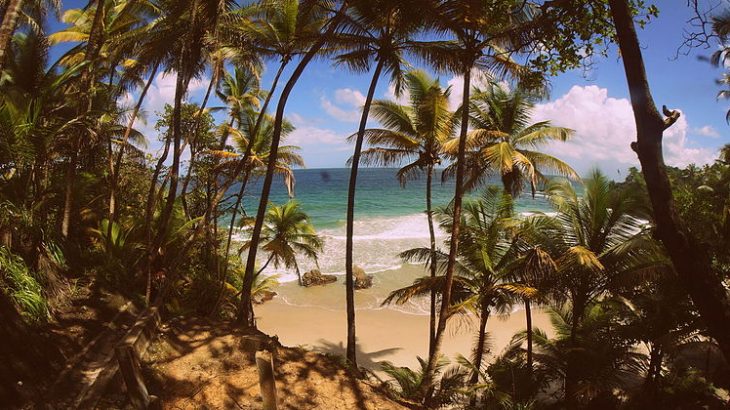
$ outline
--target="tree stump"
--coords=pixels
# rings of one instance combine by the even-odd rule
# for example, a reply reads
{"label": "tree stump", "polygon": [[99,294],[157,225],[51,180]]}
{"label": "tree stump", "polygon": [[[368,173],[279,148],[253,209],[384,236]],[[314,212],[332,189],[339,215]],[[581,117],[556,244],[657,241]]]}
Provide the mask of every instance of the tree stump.
{"label": "tree stump", "polygon": [[264,410],[277,410],[277,400],[274,370],[273,355],[268,351],[258,351],[255,355],[259,376],[260,387]]}

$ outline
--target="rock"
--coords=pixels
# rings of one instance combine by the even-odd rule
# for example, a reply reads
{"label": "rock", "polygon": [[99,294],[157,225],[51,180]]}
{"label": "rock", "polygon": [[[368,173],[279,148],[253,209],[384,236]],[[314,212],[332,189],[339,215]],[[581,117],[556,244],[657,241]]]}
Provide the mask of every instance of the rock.
{"label": "rock", "polygon": [[314,269],[307,272],[302,276],[302,285],[306,287],[325,285],[336,281],[337,280],[336,276],[332,275],[328,275],[322,274],[318,269]]}
{"label": "rock", "polygon": [[367,275],[363,269],[358,266],[353,266],[354,285],[355,289],[366,289],[372,287],[373,281],[373,275]]}
{"label": "rock", "polygon": [[261,296],[258,300],[254,300],[254,303],[258,304],[262,304],[273,299],[277,294],[276,292],[270,291],[263,291]]}

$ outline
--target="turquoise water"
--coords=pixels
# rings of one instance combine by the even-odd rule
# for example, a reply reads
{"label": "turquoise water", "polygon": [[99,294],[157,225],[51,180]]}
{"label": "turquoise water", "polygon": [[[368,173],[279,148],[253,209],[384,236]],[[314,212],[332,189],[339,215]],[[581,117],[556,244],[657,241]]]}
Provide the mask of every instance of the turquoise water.
{"label": "turquoise water", "polygon": [[[412,268],[404,265],[397,254],[408,249],[429,246],[429,235],[425,209],[425,178],[410,182],[402,188],[396,178],[396,169],[364,168],[359,172],[354,233],[354,256],[356,265],[384,280],[392,275],[401,275],[406,271],[413,272]],[[326,244],[318,259],[319,268],[325,274],[344,274],[345,222],[349,169],[309,169],[295,171],[296,183],[295,198],[310,217],[315,227]],[[524,195],[515,202],[517,213],[534,212],[550,212],[551,208],[543,195],[538,194],[534,199],[529,195]],[[434,206],[445,206],[452,200],[454,192],[454,182],[440,183],[440,171],[434,185],[433,198]],[[244,206],[248,214],[255,214],[261,182],[254,180],[244,201]],[[272,189],[271,202],[281,204],[287,201],[288,197],[282,181],[278,179]],[[292,281],[297,279],[293,269],[270,266],[264,273],[281,275],[281,281]],[[315,262],[302,258],[298,260],[302,273],[317,266]],[[447,236],[437,228],[437,241],[440,247]]]}
{"label": "turquoise water", "polygon": [[[425,176],[419,180],[411,181],[403,188],[396,179],[397,168],[362,168],[359,173],[356,201],[356,219],[384,217],[390,218],[417,214],[425,212]],[[350,170],[345,168],[335,169],[304,169],[295,171],[296,182],[295,199],[300,202],[304,211],[308,213],[316,227],[322,229],[330,229],[345,225],[346,208]],[[441,171],[434,177],[433,200],[434,207],[447,205],[454,196],[454,181],[441,182]],[[523,195],[516,203],[517,212],[551,211],[549,205],[543,196],[539,195],[534,199],[529,195]],[[253,214],[258,203],[258,193],[260,189],[260,180],[251,185],[250,194],[244,199],[246,211]],[[273,187],[270,199],[273,203],[281,204],[289,200],[282,181],[278,180]],[[500,181],[496,179],[488,183],[498,185]]]}

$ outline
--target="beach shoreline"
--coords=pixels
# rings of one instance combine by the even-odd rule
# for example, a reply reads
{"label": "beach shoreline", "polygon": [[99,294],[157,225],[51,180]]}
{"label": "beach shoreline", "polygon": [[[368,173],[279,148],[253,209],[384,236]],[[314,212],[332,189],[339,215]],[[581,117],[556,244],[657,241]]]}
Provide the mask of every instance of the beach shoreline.
{"label": "beach shoreline", "polygon": [[[425,359],[428,354],[428,315],[408,313],[385,307],[381,309],[359,309],[356,316],[358,365],[378,371],[380,361],[389,361],[398,366],[418,368],[417,355]],[[289,346],[298,346],[318,352],[344,356],[346,343],[346,317],[344,307],[337,309],[319,306],[300,306],[286,303],[280,295],[272,300],[256,307],[257,325],[263,332],[278,337],[282,344]],[[456,316],[449,321],[442,345],[442,353],[453,362],[457,354],[468,355],[471,350],[476,333],[477,322],[470,316]],[[492,316],[487,325],[490,344],[488,361],[492,360],[507,347],[514,334],[525,329],[524,310],[517,310],[507,316]],[[533,326],[552,333],[548,313],[538,309],[533,309]],[[333,284],[327,286],[339,290],[340,286]]]}

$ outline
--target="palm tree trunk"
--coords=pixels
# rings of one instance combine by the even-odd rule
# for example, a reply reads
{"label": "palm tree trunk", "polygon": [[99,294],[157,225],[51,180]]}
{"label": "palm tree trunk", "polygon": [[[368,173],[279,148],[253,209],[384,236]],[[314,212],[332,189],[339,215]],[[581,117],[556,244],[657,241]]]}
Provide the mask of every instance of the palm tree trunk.
{"label": "palm tree trunk", "polygon": [[290,94],[307,66],[319,51],[334,33],[347,7],[346,0],[335,17],[331,19],[328,28],[310,48],[299,63],[283,90],[277,107],[267,169],[263,185],[255,223],[251,238],[244,279],[242,297],[238,315],[237,322],[249,328],[255,329],[256,325],[250,292],[253,284],[253,273],[255,265],[257,250],[259,243],[270,192],[274,175],[283,126],[284,112]]}
{"label": "palm tree trunk", "polygon": [[457,161],[455,194],[453,201],[453,218],[449,257],[446,270],[444,287],[437,325],[433,353],[429,358],[421,386],[421,392],[426,403],[430,402],[435,366],[439,354],[450,306],[454,272],[456,264],[459,240],[462,205],[464,190],[463,185],[465,169],[466,142],[469,124],[469,108],[471,81],[471,72],[472,64],[464,64],[464,84],[462,105],[463,109]]}
{"label": "palm tree trunk", "polygon": [[145,300],[148,306],[151,301],[152,283],[154,255],[152,240],[152,226],[156,201],[157,186],[162,168],[168,156],[171,143],[171,136],[167,135],[163,152],[157,162],[151,181],[146,204],[145,217],[145,226],[147,246],[148,268],[147,282],[145,296]]}
{"label": "palm tree trunk", "polygon": [[7,51],[10,47],[13,33],[16,27],[23,5],[23,0],[9,0],[9,2],[2,18],[2,23],[0,26],[0,71],[4,70],[4,63],[7,55]]}
{"label": "palm tree trunk", "polygon": [[[159,63],[154,65],[148,80],[143,88],[136,104],[134,108],[122,139],[121,145],[116,157],[112,170],[112,176],[110,185],[109,202],[109,211],[108,218],[110,222],[109,229],[111,230],[112,223],[116,221],[116,193],[118,186],[119,178],[121,174],[121,168],[124,152],[140,110],[148,91],[151,86],[159,67]],[[109,232],[107,237],[110,237]]]}
{"label": "palm tree trunk", "polygon": [[[80,83],[81,85],[83,99],[80,104],[81,110],[85,109],[84,114],[88,113],[92,108],[95,85],[95,68],[93,63],[98,56],[101,46],[102,28],[103,30],[104,2],[101,0],[96,0],[97,4],[84,56],[84,60],[88,65],[82,74]],[[78,161],[79,152],[82,147],[82,139],[79,134],[74,142],[73,151],[70,156],[67,171],[63,214],[61,226],[61,233],[64,238],[68,238],[73,204],[73,193],[76,176],[76,169]]]}
{"label": "palm tree trunk", "polygon": [[347,321],[347,359],[353,368],[357,370],[356,349],[356,335],[354,293],[353,254],[354,242],[353,238],[354,234],[354,218],[355,198],[357,182],[357,177],[363,142],[370,110],[376,89],[383,67],[383,62],[381,58],[375,68],[362,114],[356,141],[354,153],[352,161],[348,193],[347,216],[346,243],[346,299]]}
{"label": "palm tree trunk", "polygon": [[172,124],[173,160],[169,176],[170,181],[165,205],[161,213],[158,228],[157,236],[154,242],[155,248],[161,244],[167,234],[167,231],[177,195],[177,189],[179,177],[181,151],[180,148],[182,136],[181,133],[181,122],[182,100],[188,84],[182,69],[177,72],[176,87],[172,117]]}
{"label": "palm tree trunk", "polygon": [[[241,169],[246,169],[246,165],[251,155],[253,148],[253,140],[258,133],[261,125],[264,119],[273,95],[277,87],[283,71],[290,61],[288,58],[284,58],[281,63],[272,83],[271,88],[268,93],[261,108],[245,151],[241,161],[242,166]],[[252,170],[246,170],[233,211],[232,217],[229,227],[225,251],[225,262],[221,276],[221,282],[219,287],[217,301],[210,314],[216,311],[222,299],[228,267],[228,261],[233,232],[235,225],[236,217],[242,201],[250,174]],[[224,186],[223,193],[227,191],[230,186]],[[225,139],[221,141],[221,146],[225,147]],[[238,175],[234,175],[231,181],[236,179]],[[221,199],[216,198],[217,202]]]}
{"label": "palm tree trunk", "polygon": [[[483,360],[484,352],[485,354],[486,331],[486,327],[489,317],[489,306],[483,302],[481,307],[480,316],[480,322],[478,330],[477,341],[474,351],[474,356],[473,361],[474,369],[470,378],[470,385],[476,385],[479,381],[479,374]],[[476,405],[476,395],[473,395],[470,399],[470,403],[472,407]]]}
{"label": "palm tree trunk", "polygon": [[652,205],[656,227],[656,236],[660,239],[668,253],[679,276],[697,308],[710,334],[718,343],[726,360],[730,361],[730,299],[720,277],[713,270],[710,256],[686,228],[675,206],[671,184],[667,174],[662,151],[663,132],[675,123],[679,116],[678,112],[665,111],[669,118],[664,119],[657,109],[651,94],[641,51],[632,16],[626,0],[610,0],[609,2],[629,88],[637,131],[637,141],[631,145],[638,155]]}
{"label": "palm tree trunk", "polygon": [[525,298],[524,301],[526,320],[527,346],[527,367],[530,379],[532,378],[533,366],[533,339],[532,320],[531,303],[529,299]]}
{"label": "palm tree trunk", "polygon": [[[216,82],[217,82],[216,75],[212,75],[211,79],[205,95],[197,114],[193,132],[191,138],[195,139],[202,121],[202,116],[209,100],[213,88]],[[191,148],[191,155],[188,168],[183,183],[180,193],[180,197],[183,208],[184,214],[190,218],[186,198],[187,189],[192,175],[192,171],[194,167],[195,159]],[[194,141],[191,141],[191,147],[193,146]]]}
{"label": "palm tree trunk", "polygon": [[[431,260],[430,258],[430,276],[433,280],[436,276],[437,269],[436,264],[436,245],[435,232],[433,220],[432,201],[432,192],[433,166],[429,164],[427,172],[426,195],[426,209],[430,239]],[[435,344],[436,318],[436,306],[437,290],[432,289],[430,296],[429,340],[429,358],[433,355]]]}

